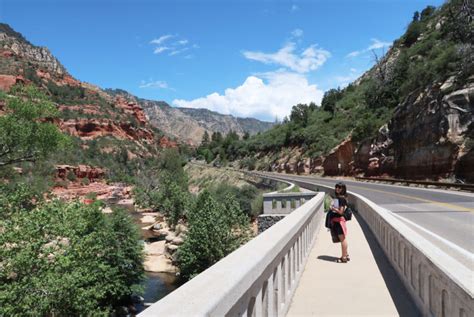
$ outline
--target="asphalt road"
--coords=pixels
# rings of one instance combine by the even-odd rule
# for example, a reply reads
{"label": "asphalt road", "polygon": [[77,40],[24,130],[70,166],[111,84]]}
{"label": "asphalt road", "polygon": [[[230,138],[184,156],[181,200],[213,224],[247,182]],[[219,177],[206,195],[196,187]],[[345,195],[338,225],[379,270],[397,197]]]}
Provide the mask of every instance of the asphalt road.
{"label": "asphalt road", "polygon": [[[389,210],[396,216],[435,245],[468,268],[474,271],[474,194],[456,191],[402,186],[347,180],[342,180],[346,183],[348,191],[362,195],[380,206]],[[272,173],[271,175],[290,180],[301,181],[333,187],[340,179],[324,178],[319,178],[308,176],[298,176]]]}

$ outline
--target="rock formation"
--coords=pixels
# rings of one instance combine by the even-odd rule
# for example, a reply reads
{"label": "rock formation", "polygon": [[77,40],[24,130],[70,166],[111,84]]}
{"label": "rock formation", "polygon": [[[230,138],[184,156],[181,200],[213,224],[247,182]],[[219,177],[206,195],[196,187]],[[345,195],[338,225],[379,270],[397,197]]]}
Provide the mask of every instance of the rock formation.
{"label": "rock formation", "polygon": [[386,174],[397,177],[414,179],[435,178],[449,178],[453,176],[458,179],[474,183],[473,172],[473,147],[472,143],[474,122],[473,116],[474,110],[474,78],[463,87],[448,93],[450,86],[449,81],[435,85],[411,96],[396,108],[394,115],[388,124],[380,129],[376,138],[372,140],[363,142],[358,148],[355,157],[356,169],[370,175],[377,175]]}

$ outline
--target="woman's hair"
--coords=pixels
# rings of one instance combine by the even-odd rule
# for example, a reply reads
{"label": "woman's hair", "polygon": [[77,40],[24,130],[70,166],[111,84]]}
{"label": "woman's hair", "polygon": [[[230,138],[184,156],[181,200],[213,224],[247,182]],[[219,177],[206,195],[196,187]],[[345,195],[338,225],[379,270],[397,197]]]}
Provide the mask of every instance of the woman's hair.
{"label": "woman's hair", "polygon": [[335,188],[341,188],[341,191],[338,193],[342,196],[346,196],[347,188],[346,190],[346,185],[342,182],[338,182],[337,184],[336,182]]}

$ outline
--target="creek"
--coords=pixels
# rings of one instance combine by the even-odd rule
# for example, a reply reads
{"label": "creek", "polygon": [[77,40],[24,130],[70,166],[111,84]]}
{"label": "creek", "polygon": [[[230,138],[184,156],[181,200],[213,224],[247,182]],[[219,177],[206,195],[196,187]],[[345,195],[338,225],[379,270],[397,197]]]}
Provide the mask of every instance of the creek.
{"label": "creek", "polygon": [[[144,299],[144,305],[139,304],[135,306],[138,312],[142,311],[150,304],[152,304],[159,300],[179,287],[176,275],[173,273],[165,273],[145,272],[145,280],[143,281],[144,291],[142,296]],[[152,230],[143,229],[143,228],[152,224],[153,223],[145,223],[141,221],[143,214],[135,210],[133,206],[127,206],[130,215],[139,229],[141,240],[144,244],[158,239]]]}

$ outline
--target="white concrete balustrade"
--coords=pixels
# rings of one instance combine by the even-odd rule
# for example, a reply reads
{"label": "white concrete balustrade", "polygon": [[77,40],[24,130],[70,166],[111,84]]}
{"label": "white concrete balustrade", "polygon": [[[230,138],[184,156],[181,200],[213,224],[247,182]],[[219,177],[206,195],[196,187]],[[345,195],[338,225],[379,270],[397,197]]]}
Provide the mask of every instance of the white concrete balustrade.
{"label": "white concrete balustrade", "polygon": [[473,293],[474,283],[472,271],[453,259],[392,215],[390,211],[379,206],[362,196],[350,193],[349,200],[355,204],[356,208],[373,233],[413,299],[424,316],[436,316],[443,317],[452,316],[461,317],[474,316],[474,304]]}
{"label": "white concrete balustrade", "polygon": [[324,193],[319,194],[294,211],[269,229],[264,232],[218,262],[167,296],[143,311],[139,316],[284,316],[287,312],[293,295],[315,240],[315,238],[324,216],[323,207]]}
{"label": "white concrete balustrade", "polygon": [[[441,250],[398,219],[388,210],[379,206],[363,196],[349,192],[349,203],[355,206],[355,209],[367,224],[373,233],[382,249],[410,294],[423,316],[447,317],[452,316],[461,317],[474,316],[474,283],[472,270],[466,267]],[[295,184],[315,190],[330,192],[334,191],[331,187],[300,181],[295,181]]]}

